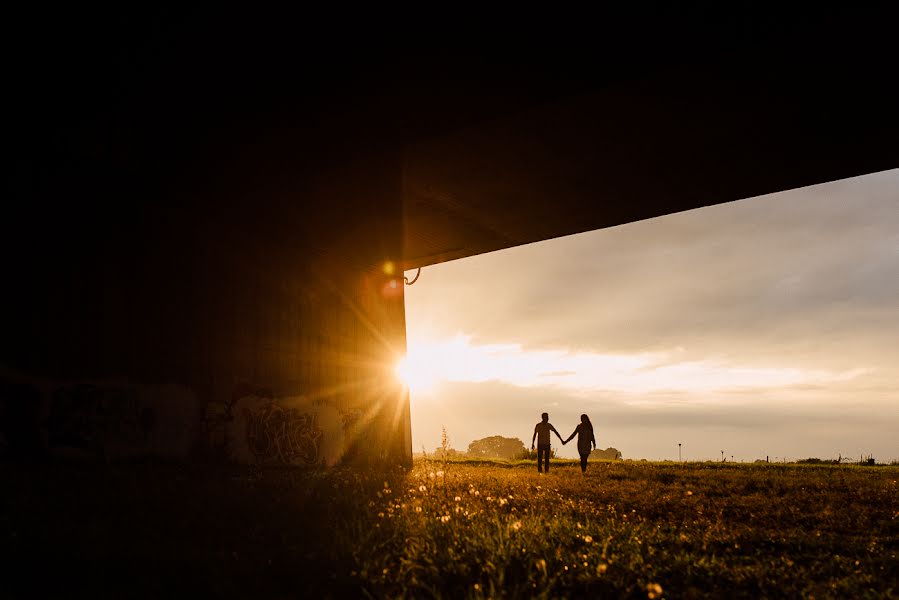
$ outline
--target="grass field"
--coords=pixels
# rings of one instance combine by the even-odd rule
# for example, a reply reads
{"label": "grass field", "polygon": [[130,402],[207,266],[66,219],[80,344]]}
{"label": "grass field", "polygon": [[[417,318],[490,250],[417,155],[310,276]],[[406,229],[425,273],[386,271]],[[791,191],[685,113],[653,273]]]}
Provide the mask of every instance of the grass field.
{"label": "grass field", "polygon": [[419,461],[411,471],[340,469],[325,472],[169,465],[2,465],[2,558],[5,568],[3,596],[73,595],[154,597],[178,595],[285,597],[671,597],[895,597],[899,591],[899,467],[881,467],[630,462],[592,463],[585,478],[572,462],[556,461],[549,475],[538,475],[533,464]]}

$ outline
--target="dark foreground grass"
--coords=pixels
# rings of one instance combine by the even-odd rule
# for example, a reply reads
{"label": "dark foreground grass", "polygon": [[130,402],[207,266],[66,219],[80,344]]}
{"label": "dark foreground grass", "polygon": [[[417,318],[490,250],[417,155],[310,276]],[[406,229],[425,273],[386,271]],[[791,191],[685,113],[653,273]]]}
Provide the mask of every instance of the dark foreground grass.
{"label": "dark foreground grass", "polygon": [[188,595],[278,597],[706,597],[895,597],[899,591],[899,467],[881,467],[635,463],[592,463],[585,479],[573,465],[556,464],[549,475],[539,476],[531,465],[418,462],[412,471],[339,469],[326,472],[166,465],[2,465],[0,527],[3,571],[0,596],[170,597]]}

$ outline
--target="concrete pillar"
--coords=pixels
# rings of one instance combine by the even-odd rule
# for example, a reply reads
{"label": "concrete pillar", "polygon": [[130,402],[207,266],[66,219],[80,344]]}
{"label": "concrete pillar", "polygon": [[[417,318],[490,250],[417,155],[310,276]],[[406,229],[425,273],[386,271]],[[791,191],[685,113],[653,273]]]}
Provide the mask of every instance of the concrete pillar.
{"label": "concrete pillar", "polygon": [[[12,268],[0,318],[4,333],[0,348],[0,432],[23,453],[45,452],[121,458],[146,455],[250,462],[333,465],[341,461],[401,463],[412,461],[408,394],[394,375],[394,366],[406,349],[401,261],[402,227],[399,154],[383,153],[376,158],[358,159],[266,186],[256,178],[239,190],[220,183],[188,191],[165,188],[156,196],[132,190],[142,218],[120,222],[86,209],[65,226],[38,240],[4,239],[6,255],[20,257]],[[17,231],[40,232],[44,212],[26,208],[15,214]],[[40,249],[23,258],[22,247]]]}

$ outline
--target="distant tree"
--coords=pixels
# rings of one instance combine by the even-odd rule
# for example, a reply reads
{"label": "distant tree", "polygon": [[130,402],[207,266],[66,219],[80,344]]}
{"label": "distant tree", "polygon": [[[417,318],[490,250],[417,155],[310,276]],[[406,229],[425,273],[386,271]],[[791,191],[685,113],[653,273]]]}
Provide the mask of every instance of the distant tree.
{"label": "distant tree", "polygon": [[497,435],[473,441],[469,444],[468,451],[468,455],[484,458],[493,458],[510,459],[521,453],[525,448],[524,444],[519,438],[508,438]]}
{"label": "distant tree", "polygon": [[453,457],[462,453],[452,448],[448,448],[444,449],[442,446],[438,446],[433,452],[432,456],[436,458],[442,458],[445,451],[446,457]]}
{"label": "distant tree", "polygon": [[589,457],[590,459],[609,460],[620,460],[622,457],[622,453],[613,447],[610,447],[604,450],[596,449],[592,451]]}

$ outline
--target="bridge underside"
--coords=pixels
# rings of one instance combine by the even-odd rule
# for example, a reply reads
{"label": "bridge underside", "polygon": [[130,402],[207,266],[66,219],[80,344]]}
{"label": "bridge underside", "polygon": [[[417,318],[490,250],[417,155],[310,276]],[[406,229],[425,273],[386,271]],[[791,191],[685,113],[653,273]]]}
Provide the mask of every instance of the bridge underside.
{"label": "bridge underside", "polygon": [[[257,45],[210,52],[217,42],[232,42],[217,24],[189,14],[180,28],[161,18],[140,31],[145,48],[120,31],[125,50],[113,55],[103,43],[66,44],[82,34],[49,28],[55,42],[12,71],[21,93],[18,121],[8,139],[12,166],[2,245],[7,264],[0,352],[0,431],[5,454],[206,457],[265,463],[403,462],[412,459],[408,396],[392,373],[405,348],[402,270],[593,229],[899,166],[899,104],[884,17],[845,13],[748,15],[722,20],[698,14],[615,15],[640,26],[641,36],[604,24],[599,30],[574,25],[569,40],[550,49],[521,38],[510,52],[489,28],[464,44],[409,33],[396,48],[366,54],[364,32],[357,45],[334,50],[325,34],[297,39],[283,25],[232,20]],[[326,66],[308,57],[331,47]]]}

